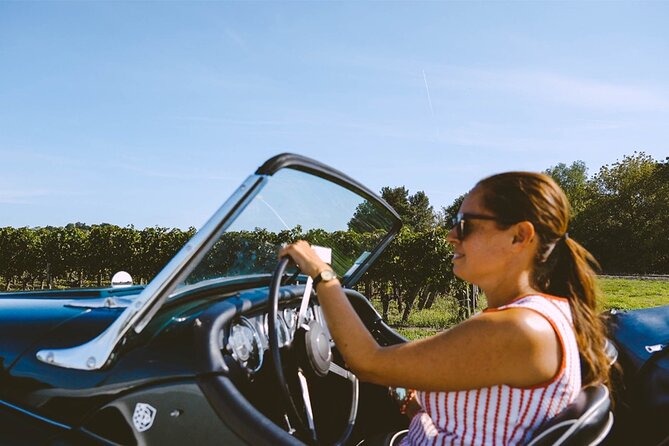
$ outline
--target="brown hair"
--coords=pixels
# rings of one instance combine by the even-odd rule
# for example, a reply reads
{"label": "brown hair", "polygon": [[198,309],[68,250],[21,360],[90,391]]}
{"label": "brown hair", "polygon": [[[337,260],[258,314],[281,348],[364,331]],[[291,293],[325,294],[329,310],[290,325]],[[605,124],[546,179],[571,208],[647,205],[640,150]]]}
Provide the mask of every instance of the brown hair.
{"label": "brown hair", "polygon": [[507,172],[483,179],[476,186],[482,193],[484,206],[502,220],[512,222],[528,221],[532,223],[539,238],[539,245],[534,264],[533,285],[542,292],[569,299],[581,361],[582,384],[609,383],[609,366],[605,351],[605,332],[603,323],[597,315],[598,291],[595,269],[599,270],[599,264],[587,250],[567,235],[570,206],[565,194],[552,178],[543,174],[527,172]]}

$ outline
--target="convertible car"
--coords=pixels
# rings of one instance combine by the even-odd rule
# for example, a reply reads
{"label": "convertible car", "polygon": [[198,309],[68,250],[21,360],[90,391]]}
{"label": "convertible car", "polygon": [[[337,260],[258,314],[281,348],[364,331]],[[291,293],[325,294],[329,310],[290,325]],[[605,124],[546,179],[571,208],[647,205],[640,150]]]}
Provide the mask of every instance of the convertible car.
{"label": "convertible car", "polygon": [[[385,323],[366,298],[352,288],[402,226],[396,212],[374,193],[342,173],[311,159],[286,153],[269,160],[248,177],[214,215],[147,286],[129,286],[104,289],[9,293],[0,293],[0,445],[82,445],[249,444],[253,445],[354,444],[377,433],[405,428],[408,423],[385,387],[361,382],[347,368],[332,341],[310,279],[275,257],[281,244],[303,238],[316,245],[341,279],[349,299],[372,335],[384,346],[406,341]],[[607,392],[588,390],[570,412],[540,434],[533,444],[595,444],[602,441],[611,425]]]}

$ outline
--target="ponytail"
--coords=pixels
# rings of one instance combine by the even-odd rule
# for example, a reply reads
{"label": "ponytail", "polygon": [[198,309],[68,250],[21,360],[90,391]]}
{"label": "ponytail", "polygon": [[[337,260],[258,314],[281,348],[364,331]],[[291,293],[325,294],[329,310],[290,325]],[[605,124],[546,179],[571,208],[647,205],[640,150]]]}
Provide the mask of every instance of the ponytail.
{"label": "ponytail", "polygon": [[577,242],[567,237],[560,238],[550,256],[553,264],[550,272],[546,273],[545,290],[548,294],[565,297],[569,299],[579,351],[581,359],[582,379],[583,385],[597,384],[602,383],[608,384],[610,367],[605,352],[605,329],[602,320],[596,315],[600,293],[597,284],[595,270],[599,270],[599,264],[591,254]]}

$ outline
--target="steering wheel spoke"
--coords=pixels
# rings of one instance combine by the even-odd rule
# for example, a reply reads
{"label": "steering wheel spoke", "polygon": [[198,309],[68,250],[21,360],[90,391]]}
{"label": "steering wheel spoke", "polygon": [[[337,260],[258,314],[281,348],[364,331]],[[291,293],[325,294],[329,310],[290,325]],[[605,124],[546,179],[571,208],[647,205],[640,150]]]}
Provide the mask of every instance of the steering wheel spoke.
{"label": "steering wheel spoke", "polygon": [[330,372],[352,382],[358,381],[356,375],[332,361],[329,366],[329,372]]}
{"label": "steering wheel spoke", "polygon": [[308,427],[313,440],[317,442],[317,437],[315,427],[312,404],[307,379],[302,371],[299,369],[297,373],[301,389],[302,397],[306,415]]}

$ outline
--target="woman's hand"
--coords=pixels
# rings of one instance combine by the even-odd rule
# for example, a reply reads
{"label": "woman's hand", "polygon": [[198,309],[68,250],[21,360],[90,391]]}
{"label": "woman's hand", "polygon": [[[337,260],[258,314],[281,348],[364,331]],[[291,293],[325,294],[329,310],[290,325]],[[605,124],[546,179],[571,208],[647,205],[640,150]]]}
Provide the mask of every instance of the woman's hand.
{"label": "woman's hand", "polygon": [[405,414],[409,419],[413,419],[415,415],[423,410],[414,393],[411,397],[406,406]]}
{"label": "woman's hand", "polygon": [[399,407],[400,413],[405,414],[411,419],[422,409],[416,398],[416,391],[412,389],[407,389],[400,387],[390,387],[389,390],[391,395],[395,400]]}
{"label": "woman's hand", "polygon": [[279,252],[279,257],[289,256],[302,272],[313,278],[317,276],[321,272],[332,268],[329,265],[321,260],[311,247],[309,243],[303,240],[301,240],[292,244],[284,246]]}

